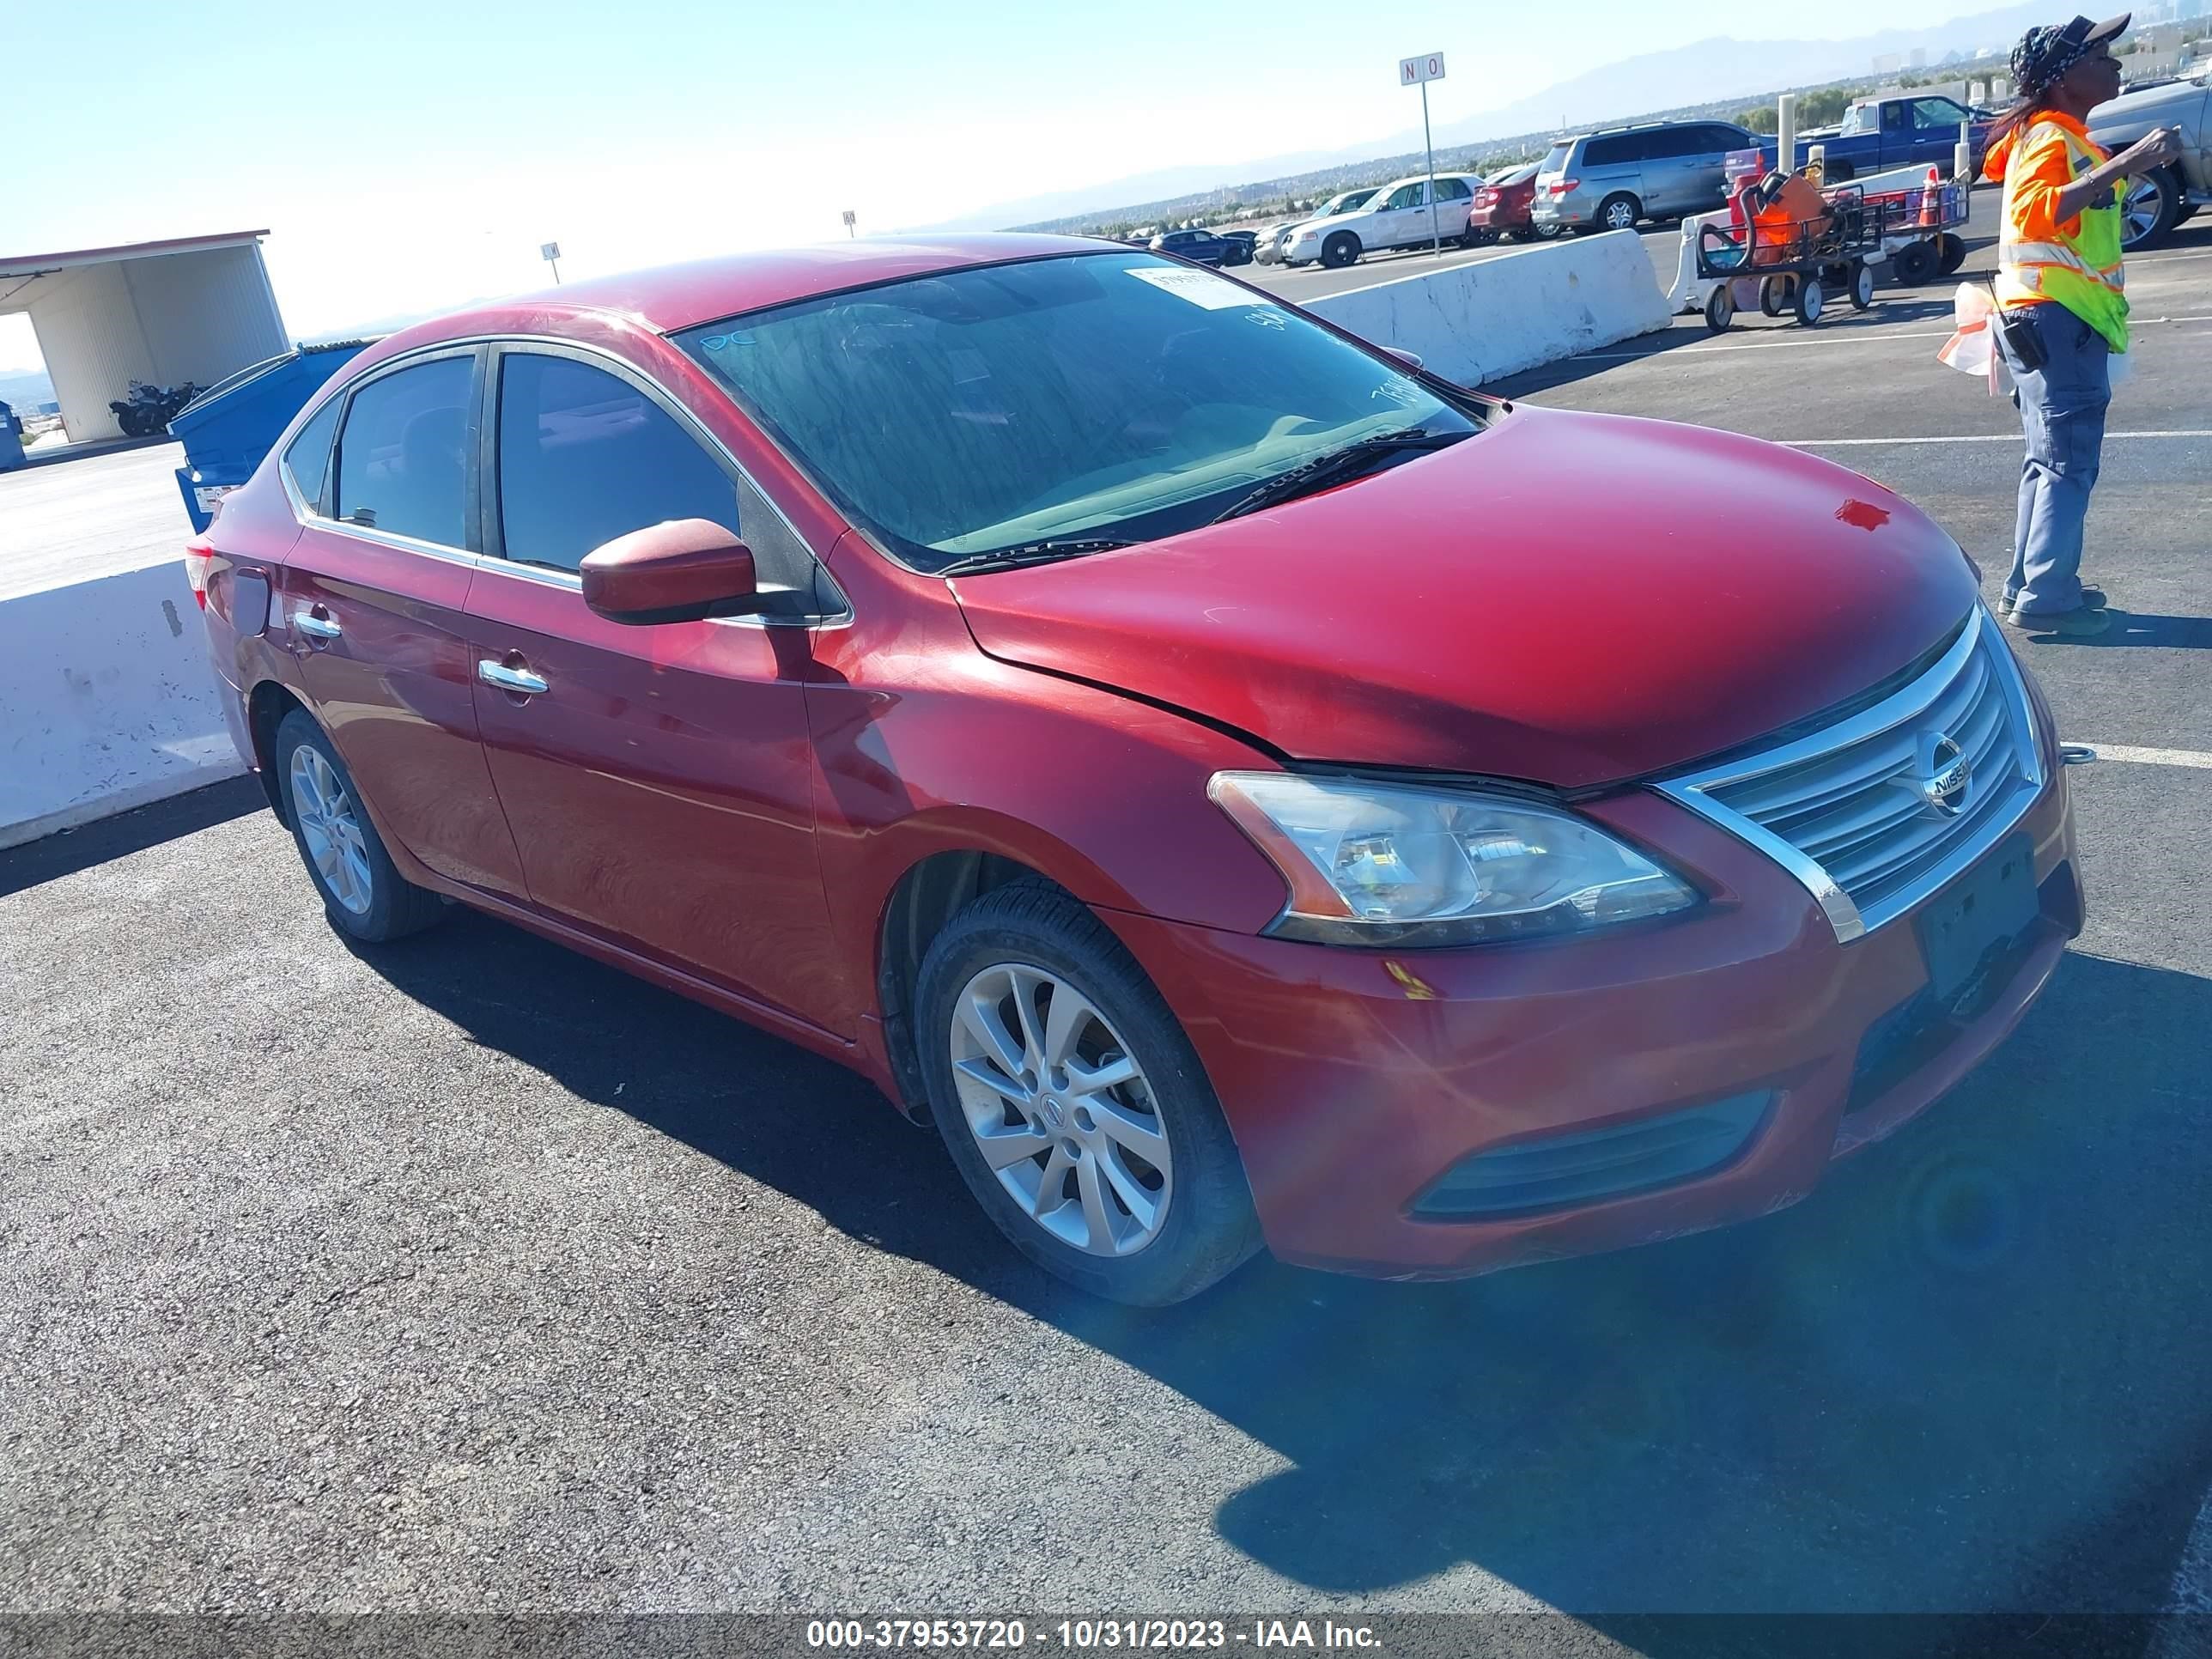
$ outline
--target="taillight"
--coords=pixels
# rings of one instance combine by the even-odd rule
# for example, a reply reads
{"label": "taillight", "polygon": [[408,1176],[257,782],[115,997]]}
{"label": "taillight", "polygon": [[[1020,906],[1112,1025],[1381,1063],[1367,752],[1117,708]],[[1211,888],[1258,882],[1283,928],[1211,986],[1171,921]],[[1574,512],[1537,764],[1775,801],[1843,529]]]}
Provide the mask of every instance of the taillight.
{"label": "taillight", "polygon": [[186,544],[184,556],[184,564],[188,583],[201,609],[204,610],[208,603],[208,586],[216,550],[204,539],[197,539]]}
{"label": "taillight", "polygon": [[1477,206],[1490,206],[1494,204],[1498,198],[1497,191],[1484,188],[1474,192],[1474,202]]}
{"label": "taillight", "polygon": [[1555,197],[1567,194],[1579,188],[1579,180],[1573,179],[1562,179],[1553,181],[1549,186],[1549,193]]}

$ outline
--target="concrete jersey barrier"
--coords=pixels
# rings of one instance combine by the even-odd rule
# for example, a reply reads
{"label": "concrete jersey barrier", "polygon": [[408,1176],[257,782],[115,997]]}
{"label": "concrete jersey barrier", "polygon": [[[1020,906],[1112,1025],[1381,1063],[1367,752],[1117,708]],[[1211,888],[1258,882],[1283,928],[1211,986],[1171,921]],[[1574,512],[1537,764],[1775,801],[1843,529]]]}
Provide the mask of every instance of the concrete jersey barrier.
{"label": "concrete jersey barrier", "polygon": [[245,769],[222,715],[203,623],[179,560],[0,600],[0,848],[16,845],[235,775]]}
{"label": "concrete jersey barrier", "polygon": [[1474,386],[1669,326],[1671,313],[1639,237],[1629,231],[1531,246],[1486,261],[1459,264],[1318,298],[1305,308],[1375,343],[1415,352],[1431,372],[1462,385]]}

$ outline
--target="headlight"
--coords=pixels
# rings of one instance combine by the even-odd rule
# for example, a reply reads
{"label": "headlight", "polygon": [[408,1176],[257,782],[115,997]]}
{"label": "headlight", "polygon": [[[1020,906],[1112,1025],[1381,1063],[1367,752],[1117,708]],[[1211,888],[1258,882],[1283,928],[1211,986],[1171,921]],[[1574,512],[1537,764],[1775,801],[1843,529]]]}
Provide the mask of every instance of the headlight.
{"label": "headlight", "polygon": [[1291,889],[1289,906],[1271,931],[1278,936],[1340,945],[1428,947],[1565,934],[1680,911],[1699,902],[1694,889],[1592,823],[1562,811],[1498,796],[1279,773],[1221,773],[1212,778],[1208,793],[1277,866]]}
{"label": "headlight", "polygon": [[1319,240],[1318,233],[1311,231],[1306,231],[1298,234],[1295,240],[1299,246]]}

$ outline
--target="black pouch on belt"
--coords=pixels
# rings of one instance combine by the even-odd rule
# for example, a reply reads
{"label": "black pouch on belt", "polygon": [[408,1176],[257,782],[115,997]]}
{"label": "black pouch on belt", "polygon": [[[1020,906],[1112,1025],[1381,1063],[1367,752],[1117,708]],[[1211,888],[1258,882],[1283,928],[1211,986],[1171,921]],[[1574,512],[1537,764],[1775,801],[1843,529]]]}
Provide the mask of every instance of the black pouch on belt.
{"label": "black pouch on belt", "polygon": [[2048,362],[2038,331],[2032,324],[2026,311],[2016,309],[2001,309],[1996,314],[1996,325],[2007,351],[2015,368],[2026,373],[2039,370]]}

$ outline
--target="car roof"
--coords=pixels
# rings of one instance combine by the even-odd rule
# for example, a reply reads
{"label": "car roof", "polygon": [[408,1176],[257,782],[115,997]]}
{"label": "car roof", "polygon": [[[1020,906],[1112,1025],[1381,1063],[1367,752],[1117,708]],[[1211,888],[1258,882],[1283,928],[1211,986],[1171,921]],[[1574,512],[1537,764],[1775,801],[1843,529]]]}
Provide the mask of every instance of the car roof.
{"label": "car roof", "polygon": [[1740,124],[1723,118],[1707,118],[1657,120],[1620,125],[1597,129],[1572,139],[1561,139],[1559,143],[1577,143],[1585,138],[1627,133],[1686,127],[1714,125],[1740,129]]}
{"label": "car roof", "polygon": [[747,312],[886,282],[1022,258],[1104,251],[1097,240],[1031,234],[981,233],[841,242],[743,253],[572,283],[533,293],[477,303],[408,329],[383,344],[417,345],[447,337],[512,331],[556,317],[610,313],[659,332],[673,331]]}

